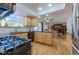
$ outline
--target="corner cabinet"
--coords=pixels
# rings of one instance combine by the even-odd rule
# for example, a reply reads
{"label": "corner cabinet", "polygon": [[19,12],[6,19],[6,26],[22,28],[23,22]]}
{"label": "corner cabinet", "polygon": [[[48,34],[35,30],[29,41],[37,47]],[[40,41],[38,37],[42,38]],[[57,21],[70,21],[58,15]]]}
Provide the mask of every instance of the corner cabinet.
{"label": "corner cabinet", "polygon": [[0,19],[2,19],[12,14],[16,11],[16,4],[14,3],[0,3]]}
{"label": "corner cabinet", "polygon": [[28,27],[33,27],[37,25],[37,18],[29,16],[25,16],[25,26]]}

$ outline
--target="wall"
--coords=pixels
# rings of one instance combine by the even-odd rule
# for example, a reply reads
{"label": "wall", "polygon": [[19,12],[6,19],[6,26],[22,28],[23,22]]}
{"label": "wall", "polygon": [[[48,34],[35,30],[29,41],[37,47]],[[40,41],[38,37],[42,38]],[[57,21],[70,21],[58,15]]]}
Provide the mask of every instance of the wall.
{"label": "wall", "polygon": [[73,9],[72,11],[73,7],[71,3],[70,3],[66,5],[66,15],[68,20],[67,21],[67,33],[73,34],[72,33],[72,27],[73,15]]}
{"label": "wall", "polygon": [[15,28],[0,28],[0,33],[6,33],[15,32]]}
{"label": "wall", "polygon": [[15,29],[11,28],[0,28],[0,36],[6,36],[7,35],[8,36],[10,32],[15,32]]}
{"label": "wall", "polygon": [[72,16],[70,16],[67,21],[67,33],[73,34],[72,33]]}
{"label": "wall", "polygon": [[[6,36],[10,35],[11,32],[16,32],[16,28],[0,28],[0,38],[2,36]],[[30,30],[27,28],[17,28],[17,32],[28,32]]]}

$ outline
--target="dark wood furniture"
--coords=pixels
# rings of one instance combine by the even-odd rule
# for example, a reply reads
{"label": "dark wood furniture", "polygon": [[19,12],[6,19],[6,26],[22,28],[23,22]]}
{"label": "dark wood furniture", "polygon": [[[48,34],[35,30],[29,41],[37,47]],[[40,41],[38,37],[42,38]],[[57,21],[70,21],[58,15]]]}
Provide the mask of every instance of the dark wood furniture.
{"label": "dark wood furniture", "polygon": [[66,24],[55,24],[51,26],[51,29],[58,32],[59,33],[63,34],[63,36],[66,32],[67,31]]}
{"label": "dark wood furniture", "polygon": [[28,32],[28,39],[32,39],[30,40],[34,41],[34,32]]}
{"label": "dark wood furniture", "polygon": [[29,43],[24,44],[20,46],[16,47],[16,49],[14,49],[11,51],[10,51],[4,55],[31,55],[31,43],[27,42]]}

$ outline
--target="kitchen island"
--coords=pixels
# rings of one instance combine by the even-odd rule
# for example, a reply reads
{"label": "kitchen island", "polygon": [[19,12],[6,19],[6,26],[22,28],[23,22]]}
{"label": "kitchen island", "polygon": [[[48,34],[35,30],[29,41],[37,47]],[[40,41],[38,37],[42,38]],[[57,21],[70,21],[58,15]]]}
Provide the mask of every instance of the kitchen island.
{"label": "kitchen island", "polygon": [[52,45],[57,42],[56,41],[55,33],[53,32],[35,32],[34,35],[34,41],[46,44],[51,45]]}

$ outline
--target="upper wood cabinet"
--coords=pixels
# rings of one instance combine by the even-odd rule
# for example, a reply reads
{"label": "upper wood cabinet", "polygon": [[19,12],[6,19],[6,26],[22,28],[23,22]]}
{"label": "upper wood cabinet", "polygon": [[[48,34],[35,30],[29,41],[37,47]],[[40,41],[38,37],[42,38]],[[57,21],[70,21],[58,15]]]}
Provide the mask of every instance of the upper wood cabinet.
{"label": "upper wood cabinet", "polygon": [[32,18],[32,26],[36,26],[37,24],[37,18]]}
{"label": "upper wood cabinet", "polygon": [[31,23],[31,17],[27,16],[25,18],[25,26],[31,26],[32,21]]}
{"label": "upper wood cabinet", "polygon": [[4,8],[11,11],[15,11],[15,5],[17,4],[13,3],[0,3],[0,7]]}
{"label": "upper wood cabinet", "polygon": [[0,19],[2,19],[12,14],[16,11],[16,4],[14,3],[0,3]]}
{"label": "upper wood cabinet", "polygon": [[25,26],[32,27],[36,26],[37,24],[37,18],[28,16],[25,16]]}

